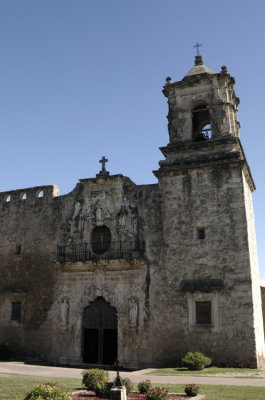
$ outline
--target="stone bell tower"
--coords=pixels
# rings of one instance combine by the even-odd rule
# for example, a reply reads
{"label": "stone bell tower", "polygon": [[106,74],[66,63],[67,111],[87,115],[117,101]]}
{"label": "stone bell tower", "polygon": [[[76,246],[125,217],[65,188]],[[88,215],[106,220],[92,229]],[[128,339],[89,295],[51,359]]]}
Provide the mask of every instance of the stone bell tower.
{"label": "stone bell tower", "polygon": [[[161,149],[165,159],[159,162],[160,169],[154,172],[158,179],[163,201],[162,211],[163,217],[163,242],[165,246],[163,265],[169,282],[175,275],[176,289],[176,305],[185,299],[183,309],[179,306],[176,328],[176,335],[183,338],[175,345],[180,355],[185,351],[202,351],[211,356],[215,363],[256,367],[262,365],[264,360],[264,338],[254,220],[251,193],[256,189],[239,137],[239,123],[237,119],[237,108],[239,100],[234,91],[235,80],[228,72],[226,67],[222,65],[220,73],[216,73],[204,65],[201,56],[197,54],[194,66],[181,81],[173,82],[167,77],[163,92],[168,100],[168,120],[169,144]],[[182,317],[187,333],[184,340],[179,325]]]}
{"label": "stone bell tower", "polygon": [[169,110],[168,117],[168,125],[171,144],[181,142],[201,141],[213,138],[216,139],[228,135],[238,137],[238,132],[239,124],[237,120],[237,107],[239,100],[236,96],[233,87],[235,83],[234,78],[229,75],[226,66],[221,67],[221,73],[216,74],[204,65],[201,56],[196,56],[195,61],[195,65],[181,82],[171,83],[171,78],[167,78],[163,93],[168,97]]}
{"label": "stone bell tower", "polygon": [[[170,140],[168,146],[161,149],[167,160],[160,162],[161,167],[168,168],[174,162],[175,166],[178,160],[185,163],[190,163],[194,157],[205,160],[210,158],[215,160],[236,159],[240,159],[244,158],[239,140],[239,123],[237,120],[237,107],[239,103],[239,99],[236,95],[233,87],[235,83],[234,78],[230,76],[225,66],[221,67],[221,72],[217,74],[203,64],[202,57],[199,55],[195,57],[195,65],[181,81],[172,83],[170,78],[167,77],[163,92],[168,99],[169,110],[168,115],[168,128]],[[250,175],[249,183],[254,190],[254,184]],[[185,153],[182,151],[185,145]]]}

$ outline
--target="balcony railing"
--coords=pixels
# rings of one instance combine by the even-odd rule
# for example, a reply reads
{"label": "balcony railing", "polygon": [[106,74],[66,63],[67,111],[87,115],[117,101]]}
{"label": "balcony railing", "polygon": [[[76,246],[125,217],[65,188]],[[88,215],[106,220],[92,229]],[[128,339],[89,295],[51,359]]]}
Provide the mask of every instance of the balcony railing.
{"label": "balcony railing", "polygon": [[99,244],[93,244],[85,242],[80,244],[75,244],[63,246],[57,246],[57,258],[60,263],[70,262],[87,261],[109,260],[116,259],[127,259],[125,260],[139,259],[143,258],[145,249],[144,242],[136,241],[120,241],[116,242],[111,242],[108,249],[104,248],[104,244],[101,248]]}

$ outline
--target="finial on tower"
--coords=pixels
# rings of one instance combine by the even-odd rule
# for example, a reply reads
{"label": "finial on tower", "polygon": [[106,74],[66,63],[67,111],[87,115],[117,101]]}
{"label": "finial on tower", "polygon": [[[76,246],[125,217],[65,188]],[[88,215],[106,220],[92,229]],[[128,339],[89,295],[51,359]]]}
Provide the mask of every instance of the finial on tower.
{"label": "finial on tower", "polygon": [[196,48],[196,53],[197,53],[195,57],[195,66],[199,65],[203,65],[203,62],[202,57],[199,52],[199,47],[203,46],[201,45],[203,44],[195,43],[197,44],[192,47]]}
{"label": "finial on tower", "polygon": [[203,46],[201,45],[203,44],[195,43],[197,44],[192,47],[196,48],[197,52],[197,56],[201,55],[200,54],[199,51],[199,47]]}
{"label": "finial on tower", "polygon": [[171,83],[172,78],[171,77],[167,77],[166,80],[166,86],[170,85]]}

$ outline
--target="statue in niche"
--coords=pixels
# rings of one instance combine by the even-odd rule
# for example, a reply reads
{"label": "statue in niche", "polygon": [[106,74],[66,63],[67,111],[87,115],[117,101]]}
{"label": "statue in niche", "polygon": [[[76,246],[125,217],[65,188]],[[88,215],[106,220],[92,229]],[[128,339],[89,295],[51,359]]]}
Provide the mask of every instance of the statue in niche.
{"label": "statue in niche", "polygon": [[137,327],[137,323],[138,309],[138,305],[135,299],[131,298],[129,301],[129,321],[130,327]]}
{"label": "statue in niche", "polygon": [[95,214],[95,218],[96,226],[102,226],[104,223],[104,215],[103,210],[99,205],[96,209]]}
{"label": "statue in niche", "polygon": [[88,218],[93,221],[94,221],[96,226],[103,226],[105,222],[106,219],[113,219],[113,215],[107,210],[107,211],[103,209],[102,203],[101,201],[97,201],[94,207],[93,212],[88,214]]}
{"label": "statue in niche", "polygon": [[63,326],[67,326],[68,325],[69,315],[69,304],[66,298],[60,303],[60,317],[61,323]]}
{"label": "statue in niche", "polygon": [[124,228],[126,225],[126,217],[128,213],[128,212],[125,207],[126,206],[121,206],[121,208],[118,214],[118,225],[120,228]]}
{"label": "statue in niche", "polygon": [[82,210],[82,205],[78,200],[75,204],[74,214],[73,215],[72,220],[72,224],[75,229],[74,230],[79,232],[83,230],[83,222],[84,224]]}
{"label": "statue in niche", "polygon": [[105,279],[104,272],[101,270],[97,270],[94,278],[95,287],[98,288],[102,288],[104,284]]}
{"label": "statue in niche", "polygon": [[132,232],[135,237],[138,233],[138,211],[137,207],[131,206],[130,205],[131,214],[131,218]]}

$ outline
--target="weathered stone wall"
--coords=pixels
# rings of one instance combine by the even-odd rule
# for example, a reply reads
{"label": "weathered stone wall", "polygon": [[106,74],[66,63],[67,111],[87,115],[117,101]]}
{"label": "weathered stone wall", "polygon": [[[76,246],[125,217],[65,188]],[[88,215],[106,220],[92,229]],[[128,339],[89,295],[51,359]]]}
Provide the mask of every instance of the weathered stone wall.
{"label": "weathered stone wall", "polygon": [[[7,339],[11,344],[29,354],[60,363],[82,363],[82,318],[84,309],[98,297],[102,297],[118,310],[118,356],[121,363],[128,366],[148,366],[176,364],[187,351],[201,351],[212,357],[217,364],[256,365],[256,340],[263,326],[256,323],[260,309],[258,296],[253,297],[251,289],[257,284],[255,252],[253,248],[253,269],[251,277],[248,234],[251,240],[252,233],[244,206],[248,194],[244,185],[240,165],[228,165],[175,171],[161,178],[158,185],[136,186],[125,177],[110,177],[105,180],[83,180],[69,195],[2,202],[0,216],[2,223],[0,229],[2,262],[1,267],[1,342]],[[138,237],[145,242],[145,255],[143,259],[129,261],[121,260],[58,263],[56,252],[57,245],[89,241],[92,230],[96,223],[98,206],[102,208],[100,216],[111,229],[114,238]],[[213,319],[211,326],[196,326],[192,308],[197,299],[212,301]],[[10,305],[12,301],[23,301],[23,318],[21,322],[10,321]],[[137,303],[137,323],[132,327],[130,320],[130,302],[132,298]],[[61,308],[64,300],[68,306],[66,323],[62,321]],[[205,228],[205,239],[198,239],[197,227]],[[21,244],[21,254],[16,254],[17,244]],[[263,341],[258,339],[261,353]],[[121,215],[121,206],[126,214]]]}
{"label": "weathered stone wall", "polygon": [[[161,359],[163,354],[171,354],[171,363],[187,351],[202,351],[213,358],[216,363],[247,365],[255,366],[255,343],[256,339],[253,327],[253,299],[252,299],[246,214],[244,207],[244,191],[240,167],[223,167],[190,169],[160,179],[160,189],[163,194],[162,206],[163,233],[165,245],[163,260],[160,260],[160,270],[151,272],[151,302],[154,306],[151,311],[154,323],[150,331],[156,332],[157,327],[161,327],[158,338],[154,333],[152,346],[154,350],[153,361]],[[208,327],[189,326],[188,308],[189,294],[182,291],[182,283],[188,280],[193,281],[203,281],[220,280],[224,285],[205,297],[210,299],[216,291],[217,302],[215,327]],[[205,227],[205,240],[196,239],[196,227]],[[195,288],[192,295],[201,299],[201,292]],[[167,337],[166,341],[160,340],[163,335]],[[167,328],[163,333],[163,326]],[[244,342],[244,351],[241,350]]]}
{"label": "weathered stone wall", "polygon": [[252,194],[248,185],[245,178],[244,174],[242,174],[242,178],[244,186],[244,191],[245,207],[247,223],[248,240],[249,254],[249,258],[251,277],[251,286],[253,302],[254,331],[256,343],[256,354],[258,359],[259,365],[265,365],[264,340],[264,329],[262,308],[262,304],[260,288],[260,282],[258,266],[258,262],[256,240],[256,234],[255,229],[253,205],[252,200]]}
{"label": "weathered stone wall", "polygon": [[[119,329],[119,361],[133,366],[143,359],[143,348],[148,341],[149,301],[149,288],[150,284],[149,263],[146,259],[128,261],[124,260],[117,260],[97,262],[76,262],[60,264],[57,259],[57,245],[77,244],[90,241],[91,232],[98,222],[96,219],[99,215],[103,222],[111,228],[113,242],[137,239],[146,240],[146,253],[150,255],[150,259],[156,257],[160,233],[154,228],[159,221],[159,195],[157,185],[136,186],[128,179],[121,176],[100,180],[84,180],[68,195],[55,197],[47,194],[42,198],[28,195],[26,200],[22,200],[20,195],[15,199],[13,194],[11,201],[6,202],[7,193],[2,196],[0,218],[5,222],[0,229],[2,262],[1,267],[1,326],[0,341],[7,341],[15,348],[26,353],[56,362],[82,362],[82,317],[84,309],[96,298],[101,296],[117,309]],[[21,322],[10,320],[12,301],[22,301],[23,305]],[[129,303],[132,298],[137,302],[137,325],[131,328],[129,318]],[[67,326],[61,323],[60,307],[65,299],[69,308]],[[25,191],[36,193],[37,189],[33,188]],[[20,254],[16,254],[18,245],[21,246]],[[136,352],[134,346],[138,343]],[[144,357],[147,363],[149,357]],[[147,215],[144,208],[148,209]],[[101,212],[97,213],[99,207]]]}
{"label": "weathered stone wall", "polygon": [[[55,197],[58,193],[56,187],[50,186],[9,192],[1,194],[0,218],[2,222],[0,228],[1,246],[0,250],[1,254],[0,284],[1,288],[1,307],[0,312],[1,320],[0,341],[7,341],[16,349],[30,353],[34,353],[40,344],[42,335],[41,327],[53,302],[54,292],[54,286],[59,276],[55,267],[56,261],[56,244],[61,222],[61,197]],[[11,312],[11,305],[12,301],[22,301],[22,323],[10,320]],[[21,199],[20,193],[27,193],[27,199]],[[38,197],[38,191],[44,191],[44,197]],[[11,195],[10,201],[5,200]]]}

